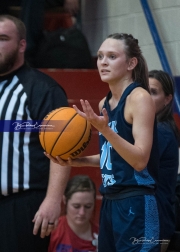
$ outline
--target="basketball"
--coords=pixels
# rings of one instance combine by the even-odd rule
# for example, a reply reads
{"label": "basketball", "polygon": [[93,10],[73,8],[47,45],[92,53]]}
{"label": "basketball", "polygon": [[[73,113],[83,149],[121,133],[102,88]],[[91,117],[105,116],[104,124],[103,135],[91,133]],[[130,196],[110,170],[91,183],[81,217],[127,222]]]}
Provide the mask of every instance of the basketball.
{"label": "basketball", "polygon": [[74,108],[66,107],[62,107],[57,109],[56,109],[47,114],[43,120],[40,127],[39,136],[40,142],[45,152],[49,154],[54,157],[59,156],[64,160],[67,160],[69,157],[73,159],[81,155],[82,153],[88,145],[90,141],[91,137],[91,124],[85,119],[78,114]]}

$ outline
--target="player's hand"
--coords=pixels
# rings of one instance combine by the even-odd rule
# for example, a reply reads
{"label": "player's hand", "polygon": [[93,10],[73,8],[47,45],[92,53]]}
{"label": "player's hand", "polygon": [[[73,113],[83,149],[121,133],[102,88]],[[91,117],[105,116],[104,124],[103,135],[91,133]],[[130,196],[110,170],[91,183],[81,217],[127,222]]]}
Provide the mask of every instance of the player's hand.
{"label": "player's hand", "polygon": [[68,158],[68,160],[66,161],[62,159],[58,156],[55,158],[49,154],[45,152],[44,153],[46,156],[47,157],[52,161],[55,163],[56,163],[62,166],[73,166],[77,167],[82,166],[81,163],[81,158],[78,158],[74,159]]}
{"label": "player's hand", "polygon": [[82,106],[83,112],[78,109],[76,105],[73,105],[74,108],[79,115],[83,117],[91,123],[98,131],[102,133],[104,129],[108,127],[109,118],[107,112],[105,108],[102,109],[102,116],[98,116],[93,110],[90,104],[87,100],[80,100],[80,102]]}
{"label": "player's hand", "polygon": [[37,235],[38,231],[40,231],[40,235],[42,239],[43,238],[46,236],[47,236],[57,227],[60,214],[61,207],[60,203],[51,199],[45,198],[34,217],[34,219],[32,220],[34,223],[33,235]]}

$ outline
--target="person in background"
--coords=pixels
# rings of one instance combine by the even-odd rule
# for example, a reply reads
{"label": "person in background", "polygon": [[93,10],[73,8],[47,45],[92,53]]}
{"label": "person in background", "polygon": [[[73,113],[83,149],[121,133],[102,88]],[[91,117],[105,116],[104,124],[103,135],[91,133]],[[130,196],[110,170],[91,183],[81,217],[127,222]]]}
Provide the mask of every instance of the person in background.
{"label": "person in background", "polygon": [[92,251],[90,252],[96,251],[96,247],[92,244],[94,243],[97,237],[98,233],[98,226],[92,223],[92,216],[95,209],[96,194],[96,190],[94,182],[86,175],[77,175],[70,179],[65,190],[64,197],[63,201],[65,206],[65,215],[60,217],[58,226],[51,234],[49,249],[48,251],[51,252],[70,251],[87,252]]}
{"label": "person in background", "polygon": [[168,244],[167,240],[170,240],[175,230],[175,191],[177,182],[177,178],[179,162],[179,147],[178,143],[179,137],[179,131],[174,120],[173,115],[174,84],[172,77],[167,73],[161,70],[153,70],[149,72],[149,78],[150,92],[156,107],[156,115],[158,126],[158,141],[160,157],[159,172],[156,194],[161,204],[162,210],[161,216],[162,220],[161,239],[166,240],[162,246],[162,251],[166,251]]}
{"label": "person in background", "polygon": [[[62,87],[50,77],[41,72],[26,65],[24,58],[24,54],[26,49],[26,30],[22,21],[15,17],[8,15],[0,15],[0,127],[0,167],[0,220],[1,228],[0,251],[5,252],[13,251],[14,252],[44,252],[48,251],[49,239],[48,235],[57,226],[60,213],[60,205],[66,184],[69,178],[70,166],[60,167],[44,157],[43,150],[40,144],[38,129],[32,127],[18,130],[16,128],[17,122],[21,126],[22,122],[27,122],[26,126],[39,124],[48,113],[54,109],[61,107],[68,106],[66,94]],[[9,125],[16,123],[13,129],[9,128]]]}
{"label": "person in background", "polygon": [[27,46],[25,54],[26,59],[30,65],[30,66],[34,67],[35,65],[35,58],[38,48],[38,46],[43,36],[44,26],[44,16],[45,10],[53,6],[58,7],[58,6],[63,7],[65,11],[69,12],[72,16],[76,16],[78,13],[80,9],[80,4],[79,0],[1,0],[0,3],[0,14],[10,14],[10,10],[9,9],[11,5],[14,6],[20,6],[20,12],[18,17],[22,20],[26,27],[27,33],[26,37],[27,36],[26,40],[27,42]]}
{"label": "person in background", "polygon": [[91,106],[87,100],[80,100],[83,111],[81,111],[74,105],[78,114],[85,118],[99,131],[100,145],[100,154],[90,156],[80,157],[72,160],[64,161],[58,157],[54,158],[45,152],[45,154],[54,162],[61,165],[82,166],[100,166],[102,179],[102,184],[99,190],[103,196],[102,205],[100,215],[100,226],[98,238],[98,252],[110,252],[130,251],[137,252],[141,251],[152,252],[160,252],[160,247],[159,236],[160,228],[158,204],[155,195],[155,191],[158,172],[159,161],[157,141],[157,128],[155,122],[155,106],[149,92],[149,86],[147,64],[142,54],[137,40],[131,34],[121,33],[116,33],[108,36],[99,48],[97,64],[99,73],[102,81],[108,83],[110,91],[107,96],[100,101],[99,106],[100,116],[96,115]]}
{"label": "person in background", "polygon": [[20,17],[21,19],[24,23],[26,27],[27,31],[27,46],[26,53],[25,55],[27,60],[31,66],[36,66],[36,62],[34,61],[38,48],[39,43],[44,35],[43,33],[44,29],[44,17],[45,9],[47,9],[51,7],[52,6],[59,6],[64,7],[64,9],[72,15],[77,15],[80,9],[79,0],[26,0],[21,0],[21,10]]}

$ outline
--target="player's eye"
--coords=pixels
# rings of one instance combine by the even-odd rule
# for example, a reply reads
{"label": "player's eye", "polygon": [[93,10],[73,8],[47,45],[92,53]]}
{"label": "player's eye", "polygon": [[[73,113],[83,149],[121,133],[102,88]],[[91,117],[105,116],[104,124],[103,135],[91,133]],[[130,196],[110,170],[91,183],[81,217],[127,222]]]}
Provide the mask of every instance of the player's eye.
{"label": "player's eye", "polygon": [[108,57],[111,59],[115,59],[117,57],[113,54],[112,54]]}
{"label": "player's eye", "polygon": [[157,91],[154,89],[150,89],[150,94],[153,95],[157,95]]}
{"label": "player's eye", "polygon": [[102,54],[98,54],[97,56],[99,60],[103,59],[103,55]]}

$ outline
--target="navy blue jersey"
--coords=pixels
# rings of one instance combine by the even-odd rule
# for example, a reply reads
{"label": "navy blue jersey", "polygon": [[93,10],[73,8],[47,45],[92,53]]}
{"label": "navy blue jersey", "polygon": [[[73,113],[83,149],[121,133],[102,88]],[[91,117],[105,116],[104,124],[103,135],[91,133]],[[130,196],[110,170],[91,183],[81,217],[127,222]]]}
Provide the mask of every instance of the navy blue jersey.
{"label": "navy blue jersey", "polygon": [[[158,174],[158,167],[159,163],[158,154],[157,133],[156,124],[154,124],[154,137],[152,149],[149,162],[147,166],[140,172],[137,171],[129,164],[116,152],[112,146],[100,132],[100,165],[102,177],[103,182],[100,188],[100,192],[103,194],[114,193],[118,192],[122,190],[128,186],[140,186],[155,187]],[[132,125],[127,122],[124,117],[124,110],[126,99],[133,89],[140,86],[138,83],[133,83],[127,87],[124,92],[116,108],[111,111],[109,104],[109,100],[111,97],[111,91],[107,96],[104,104],[104,108],[106,108],[109,118],[109,125],[113,131],[130,143],[134,145],[134,139],[132,133]]]}
{"label": "navy blue jersey", "polygon": [[157,187],[156,193],[158,200],[162,205],[162,211],[161,215],[163,228],[162,229],[162,238],[166,239],[171,237],[174,231],[175,227],[175,216],[174,211],[175,195],[175,191],[177,180],[178,169],[179,161],[179,151],[178,142],[176,137],[171,127],[168,123],[163,122],[158,124],[158,142],[160,157],[159,177]]}

